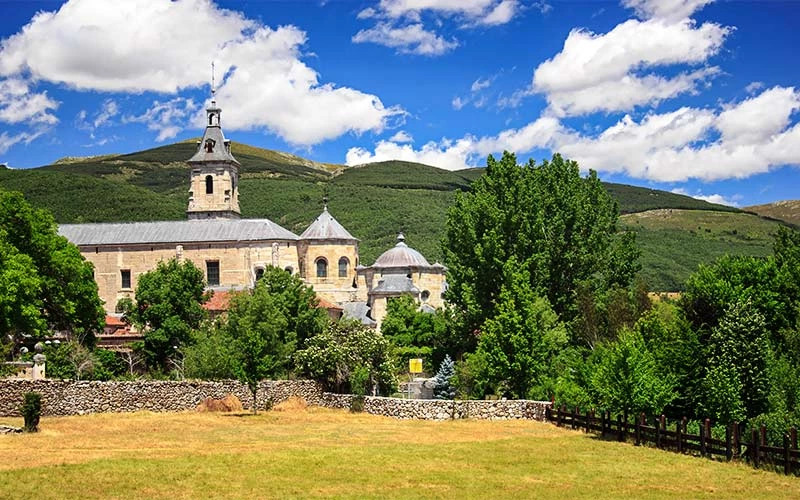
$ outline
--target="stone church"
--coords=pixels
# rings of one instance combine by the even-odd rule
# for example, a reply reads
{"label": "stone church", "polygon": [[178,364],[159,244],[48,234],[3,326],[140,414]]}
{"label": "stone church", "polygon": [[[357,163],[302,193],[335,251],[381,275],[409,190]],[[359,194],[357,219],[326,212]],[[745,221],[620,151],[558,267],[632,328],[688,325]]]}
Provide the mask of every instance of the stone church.
{"label": "stone church", "polygon": [[139,275],[155,268],[158,261],[174,258],[190,260],[205,273],[208,287],[218,293],[252,288],[267,266],[278,267],[298,276],[315,290],[321,300],[338,304],[345,314],[379,328],[386,311],[387,300],[403,295],[412,295],[424,310],[432,310],[442,305],[442,295],[446,286],[444,266],[438,263],[431,265],[419,252],[407,246],[401,233],[396,245],[382,254],[371,266],[360,266],[357,239],[330,214],[326,205],[321,213],[300,236],[267,219],[244,219],[240,217],[238,184],[241,165],[232,154],[230,140],[226,139],[221,128],[221,110],[212,96],[205,131],[196,152],[188,161],[190,178],[187,220],[120,223],[66,224],[60,226],[59,233],[78,246],[84,258],[93,263],[100,296],[109,315],[113,315],[117,302],[124,297],[133,297]]}

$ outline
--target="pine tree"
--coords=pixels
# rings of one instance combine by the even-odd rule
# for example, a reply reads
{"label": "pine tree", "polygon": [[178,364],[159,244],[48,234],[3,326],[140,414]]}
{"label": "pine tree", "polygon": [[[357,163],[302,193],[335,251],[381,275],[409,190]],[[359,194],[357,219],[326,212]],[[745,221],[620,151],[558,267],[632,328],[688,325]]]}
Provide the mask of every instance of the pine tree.
{"label": "pine tree", "polygon": [[435,378],[435,384],[434,393],[435,399],[444,400],[451,400],[455,398],[455,389],[451,383],[451,380],[455,373],[455,368],[454,363],[450,356],[446,355],[440,366]]}

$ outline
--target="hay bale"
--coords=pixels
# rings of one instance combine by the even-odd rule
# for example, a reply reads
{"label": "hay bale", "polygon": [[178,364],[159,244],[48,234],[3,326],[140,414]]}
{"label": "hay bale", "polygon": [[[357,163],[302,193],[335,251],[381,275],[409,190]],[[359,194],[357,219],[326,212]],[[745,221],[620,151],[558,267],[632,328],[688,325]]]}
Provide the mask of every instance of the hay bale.
{"label": "hay bale", "polygon": [[276,405],[272,408],[273,411],[288,412],[298,412],[305,411],[308,405],[304,399],[296,396],[292,396],[286,400]]}
{"label": "hay bale", "polygon": [[222,399],[216,399],[209,397],[205,399],[196,407],[196,411],[201,412],[227,412],[242,411],[243,407],[241,401],[234,394],[229,394]]}

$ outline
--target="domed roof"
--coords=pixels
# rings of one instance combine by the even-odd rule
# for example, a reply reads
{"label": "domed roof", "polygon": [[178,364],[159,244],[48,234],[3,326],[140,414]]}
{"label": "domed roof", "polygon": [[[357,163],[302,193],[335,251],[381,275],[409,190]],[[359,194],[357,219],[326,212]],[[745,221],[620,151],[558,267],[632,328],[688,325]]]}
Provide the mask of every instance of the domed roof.
{"label": "domed roof", "polygon": [[323,212],[300,236],[301,239],[326,240],[357,240],[328,212],[327,205],[325,205]]}
{"label": "domed roof", "polygon": [[394,247],[388,250],[378,257],[373,266],[386,268],[397,267],[409,267],[413,266],[420,267],[430,267],[429,263],[422,254],[406,245],[404,241],[404,237],[401,232],[397,238],[398,242]]}

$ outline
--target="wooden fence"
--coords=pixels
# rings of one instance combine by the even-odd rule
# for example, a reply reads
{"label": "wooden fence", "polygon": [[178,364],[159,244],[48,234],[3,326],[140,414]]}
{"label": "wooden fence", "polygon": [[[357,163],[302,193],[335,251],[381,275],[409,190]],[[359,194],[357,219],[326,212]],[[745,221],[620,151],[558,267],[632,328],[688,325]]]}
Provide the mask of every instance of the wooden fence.
{"label": "wooden fence", "polygon": [[661,449],[727,460],[738,459],[747,461],[757,468],[764,465],[783,470],[787,474],[800,473],[800,454],[797,429],[793,427],[783,437],[783,446],[769,446],[766,439],[767,431],[763,425],[758,429],[752,429],[749,436],[743,436],[739,433],[743,427],[740,423],[734,422],[726,427],[725,439],[717,439],[712,436],[710,419],[705,419],[699,427],[699,434],[687,433],[687,418],[669,423],[663,414],[649,422],[644,413],[633,419],[626,415],[613,416],[608,412],[601,412],[598,417],[594,410],[581,414],[579,408],[568,409],[565,405],[558,407],[554,405],[546,409],[546,419],[561,427],[600,433],[602,437],[623,442],[632,440],[637,446],[650,443]]}

